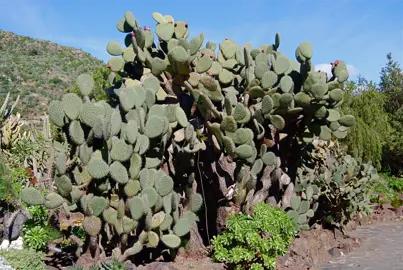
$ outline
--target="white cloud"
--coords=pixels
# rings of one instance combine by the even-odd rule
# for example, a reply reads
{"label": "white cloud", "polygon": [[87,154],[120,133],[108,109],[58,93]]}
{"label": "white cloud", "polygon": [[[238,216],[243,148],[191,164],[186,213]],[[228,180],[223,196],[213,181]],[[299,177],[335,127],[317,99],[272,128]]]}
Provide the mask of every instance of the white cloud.
{"label": "white cloud", "polygon": [[[315,70],[318,71],[326,72],[329,78],[332,76],[331,69],[331,65],[329,64],[319,64],[315,65]],[[349,73],[349,77],[351,78],[359,74],[359,70],[357,68],[350,64],[347,64],[347,69]]]}

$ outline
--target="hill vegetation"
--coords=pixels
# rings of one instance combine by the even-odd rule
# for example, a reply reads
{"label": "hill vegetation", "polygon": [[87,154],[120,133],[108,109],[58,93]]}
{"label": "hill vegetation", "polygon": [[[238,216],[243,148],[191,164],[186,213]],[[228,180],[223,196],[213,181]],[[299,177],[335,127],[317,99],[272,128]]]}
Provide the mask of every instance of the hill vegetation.
{"label": "hill vegetation", "polygon": [[13,33],[0,30],[0,93],[5,96],[9,91],[13,100],[20,94],[20,101],[18,107],[18,111],[22,114],[24,118],[35,118],[41,115],[45,112],[50,101],[51,100],[60,98],[67,88],[72,86],[79,74],[86,72],[90,73],[103,66],[102,61],[81,50],[69,47],[59,45],[53,42],[17,35]]}

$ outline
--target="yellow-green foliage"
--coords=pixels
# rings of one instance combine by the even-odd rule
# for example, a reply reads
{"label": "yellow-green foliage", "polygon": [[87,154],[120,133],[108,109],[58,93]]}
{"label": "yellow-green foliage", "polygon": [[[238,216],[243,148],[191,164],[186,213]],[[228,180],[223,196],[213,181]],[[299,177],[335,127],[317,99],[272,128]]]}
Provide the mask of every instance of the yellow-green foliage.
{"label": "yellow-green foliage", "polygon": [[[110,69],[104,66],[95,70],[92,75],[92,77],[94,80],[94,87],[90,95],[89,96],[90,98],[94,98],[97,100],[107,100],[107,95],[105,91],[105,89],[109,88],[111,86],[109,82],[108,77],[111,72]],[[73,87],[68,89],[67,88],[67,92],[75,93],[80,96],[82,96],[82,95],[77,85],[77,83],[75,83]],[[117,74],[116,74],[118,79],[120,79],[119,75]]]}
{"label": "yellow-green foliage", "polygon": [[355,126],[350,130],[347,137],[344,141],[348,148],[348,153],[355,157],[359,157],[363,159],[363,161],[372,161],[375,166],[379,169],[381,164],[383,147],[387,141],[390,131],[389,119],[384,107],[385,106],[386,98],[385,94],[381,93],[372,82],[368,83],[365,79],[360,78],[358,84],[351,81],[347,87],[345,98],[346,101],[342,108],[344,113],[354,115],[356,122]]}
{"label": "yellow-green foliage", "polygon": [[37,252],[31,249],[25,249],[21,250],[13,249],[8,250],[0,250],[0,256],[4,258],[14,269],[19,270],[43,270],[48,269],[43,261],[45,254],[41,252]]}

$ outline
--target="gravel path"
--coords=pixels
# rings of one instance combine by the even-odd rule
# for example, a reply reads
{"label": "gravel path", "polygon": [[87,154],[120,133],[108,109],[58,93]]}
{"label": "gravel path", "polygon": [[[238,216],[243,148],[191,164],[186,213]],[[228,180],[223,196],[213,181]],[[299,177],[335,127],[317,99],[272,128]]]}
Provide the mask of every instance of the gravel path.
{"label": "gravel path", "polygon": [[323,264],[319,266],[319,269],[324,270],[387,270],[403,270],[403,224],[401,223],[387,224],[366,226],[358,227],[354,234],[356,236],[362,239],[361,247],[346,255],[338,258],[327,264]]}

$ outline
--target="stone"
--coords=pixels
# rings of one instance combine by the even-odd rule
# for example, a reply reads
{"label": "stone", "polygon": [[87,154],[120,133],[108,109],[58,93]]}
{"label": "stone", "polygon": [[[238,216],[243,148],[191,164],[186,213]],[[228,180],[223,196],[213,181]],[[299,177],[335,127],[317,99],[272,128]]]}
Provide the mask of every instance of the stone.
{"label": "stone", "polygon": [[27,219],[27,217],[18,210],[16,211],[18,212],[8,213],[6,214],[4,218],[4,237],[11,241],[18,239],[22,232],[23,226]]}
{"label": "stone", "polygon": [[336,258],[341,256],[344,254],[337,248],[334,247],[328,250],[328,251],[330,255],[334,258]]}
{"label": "stone", "polygon": [[3,240],[3,241],[0,246],[0,250],[17,249],[22,250],[23,248],[23,241],[22,237],[20,237],[14,241],[11,241],[11,244],[9,240]]}

